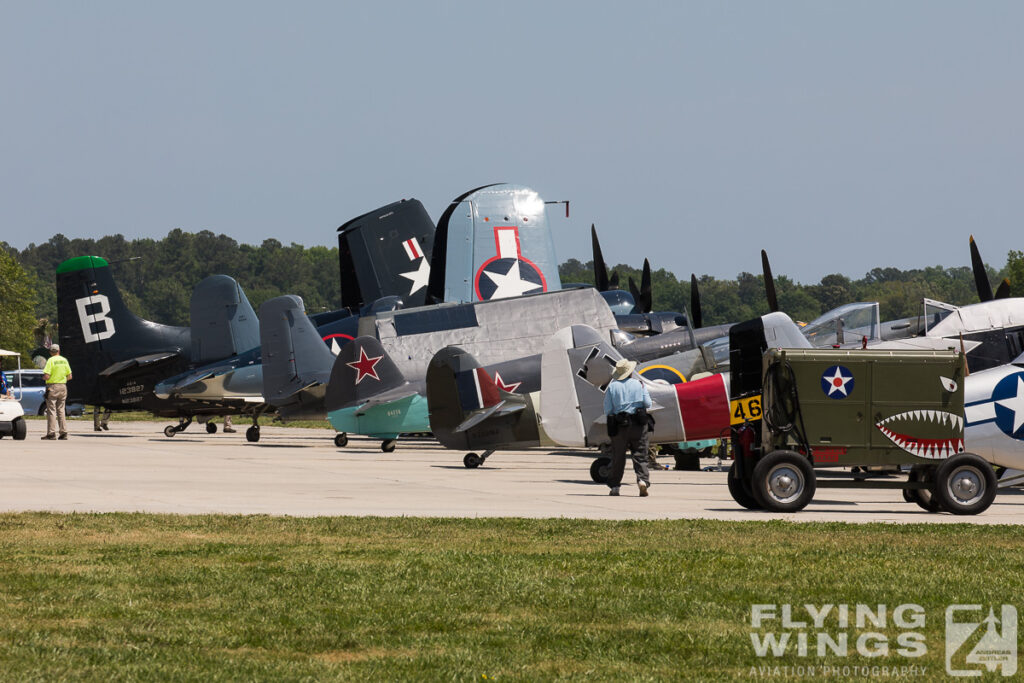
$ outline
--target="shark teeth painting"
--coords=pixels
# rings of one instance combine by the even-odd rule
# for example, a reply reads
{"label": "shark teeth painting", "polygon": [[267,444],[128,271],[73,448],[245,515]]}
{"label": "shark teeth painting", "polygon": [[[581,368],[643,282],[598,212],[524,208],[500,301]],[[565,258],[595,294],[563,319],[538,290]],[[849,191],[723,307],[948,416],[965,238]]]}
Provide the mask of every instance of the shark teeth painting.
{"label": "shark teeth painting", "polygon": [[928,459],[944,459],[964,451],[963,424],[963,416],[936,410],[915,410],[896,414],[876,423],[876,427],[897,446],[915,456]]}

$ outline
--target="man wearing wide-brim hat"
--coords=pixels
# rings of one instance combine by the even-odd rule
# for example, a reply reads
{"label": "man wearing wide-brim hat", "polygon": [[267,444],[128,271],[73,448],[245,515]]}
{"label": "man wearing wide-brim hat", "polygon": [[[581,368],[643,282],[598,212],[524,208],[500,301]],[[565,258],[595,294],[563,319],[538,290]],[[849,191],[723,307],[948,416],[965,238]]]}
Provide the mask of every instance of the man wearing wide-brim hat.
{"label": "man wearing wide-brim hat", "polygon": [[631,449],[633,465],[641,497],[647,496],[650,488],[650,477],[647,465],[648,433],[650,422],[648,411],[652,404],[648,390],[640,380],[632,374],[637,363],[622,358],[616,364],[604,397],[604,411],[607,417],[608,433],[611,440],[611,465],[606,482],[610,488],[610,495],[618,496],[624,471],[626,450]]}

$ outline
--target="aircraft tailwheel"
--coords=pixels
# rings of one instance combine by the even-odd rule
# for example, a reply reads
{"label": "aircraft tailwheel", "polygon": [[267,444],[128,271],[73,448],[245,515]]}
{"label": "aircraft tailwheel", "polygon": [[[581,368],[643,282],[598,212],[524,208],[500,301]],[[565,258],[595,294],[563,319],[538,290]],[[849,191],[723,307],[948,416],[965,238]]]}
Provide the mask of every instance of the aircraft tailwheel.
{"label": "aircraft tailwheel", "polygon": [[217,432],[217,427],[216,423],[207,422],[206,426],[206,430],[208,434],[213,434]]}
{"label": "aircraft tailwheel", "polygon": [[390,453],[395,451],[397,440],[395,439],[387,439],[381,442],[381,450],[386,453]]}
{"label": "aircraft tailwheel", "polygon": [[177,432],[176,426],[172,425],[169,425],[164,428],[163,432],[166,437],[174,437]]}
{"label": "aircraft tailwheel", "polygon": [[348,438],[347,433],[342,432],[335,435],[334,440],[335,446],[341,448],[346,446],[348,442]]}
{"label": "aircraft tailwheel", "polygon": [[611,458],[607,457],[597,457],[591,465],[590,470],[590,476],[595,483],[602,484],[606,483],[608,477],[611,464]]}
{"label": "aircraft tailwheel", "polygon": [[260,439],[260,429],[258,425],[254,425],[249,427],[246,431],[246,438],[248,442],[258,442]]}
{"label": "aircraft tailwheel", "polygon": [[480,456],[473,452],[472,452],[465,455],[463,461],[465,467],[471,469],[479,467],[482,464],[483,460]]}

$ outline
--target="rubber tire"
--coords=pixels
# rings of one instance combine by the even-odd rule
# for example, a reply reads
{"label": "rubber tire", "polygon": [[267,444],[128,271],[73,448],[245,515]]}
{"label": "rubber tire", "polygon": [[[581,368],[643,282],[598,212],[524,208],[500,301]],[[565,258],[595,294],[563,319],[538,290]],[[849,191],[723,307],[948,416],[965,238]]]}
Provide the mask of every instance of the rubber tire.
{"label": "rubber tire", "polygon": [[166,437],[170,438],[174,437],[177,432],[177,428],[173,425],[169,425],[164,428],[163,432]]}
{"label": "rubber tire", "polygon": [[25,421],[22,417],[18,417],[13,421],[12,426],[13,430],[12,435],[13,440],[25,440],[27,433],[27,425]]}
{"label": "rubber tire", "polygon": [[208,434],[215,434],[217,431],[217,427],[216,423],[207,422],[206,426],[206,430]]}
{"label": "rubber tire", "polygon": [[[753,470],[751,480],[751,488],[754,499],[766,510],[774,512],[797,512],[807,506],[813,497],[816,489],[816,480],[813,467],[807,458],[792,451],[774,451],[759,459]],[[781,467],[785,467],[802,476],[803,484],[795,498],[786,501],[780,500],[771,494],[769,484],[771,473]]]}
{"label": "rubber tire", "polygon": [[246,441],[254,443],[260,441],[260,428],[255,425],[249,427],[246,431]]}
{"label": "rubber tire", "polygon": [[397,443],[397,439],[387,439],[381,442],[381,451],[385,453],[391,453],[395,451]]}
{"label": "rubber tire", "polygon": [[[933,497],[944,510],[956,515],[971,515],[978,514],[989,508],[995,499],[998,483],[991,466],[988,462],[976,455],[968,453],[962,453],[947,459],[938,466],[932,486]],[[951,485],[958,473],[968,471],[976,475],[981,489],[978,495],[969,503],[962,502],[951,490]]]}
{"label": "rubber tire", "polygon": [[37,415],[40,416],[44,416],[45,414],[45,399],[40,405],[37,411]]}
{"label": "rubber tire", "polygon": [[[907,502],[914,503],[924,510],[931,513],[941,512],[942,508],[932,494],[930,489],[904,489],[903,494],[904,498]],[[911,471],[909,478],[912,481],[929,481],[935,469],[930,467],[926,469],[915,466]]]}
{"label": "rubber tire", "polygon": [[736,468],[736,462],[734,461],[727,475],[727,482],[729,493],[738,504],[747,509],[752,510],[759,510],[763,509],[762,505],[756,500],[744,481],[733,476]]}
{"label": "rubber tire", "polygon": [[464,466],[468,469],[474,469],[479,467],[483,463],[483,459],[477,454],[472,452],[465,455],[463,461]]}
{"label": "rubber tire", "polygon": [[334,443],[336,447],[341,448],[345,447],[348,443],[348,438],[347,433],[343,432],[341,433],[337,433],[334,438]]}
{"label": "rubber tire", "polygon": [[611,465],[611,458],[604,456],[602,456],[595,459],[590,466],[590,476],[595,483],[602,484],[606,484],[608,473],[608,469]]}

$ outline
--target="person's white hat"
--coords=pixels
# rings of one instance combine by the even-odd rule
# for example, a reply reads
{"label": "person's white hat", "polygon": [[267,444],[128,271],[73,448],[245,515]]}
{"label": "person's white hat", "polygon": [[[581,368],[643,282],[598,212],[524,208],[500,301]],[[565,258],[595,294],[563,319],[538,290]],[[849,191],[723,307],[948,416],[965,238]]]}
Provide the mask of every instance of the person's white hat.
{"label": "person's white hat", "polygon": [[615,366],[612,375],[612,380],[621,380],[626,378],[632,374],[637,364],[636,362],[625,359],[620,359]]}
{"label": "person's white hat", "polygon": [[60,348],[59,344],[51,344],[50,349],[51,353],[58,353],[60,352]]}

